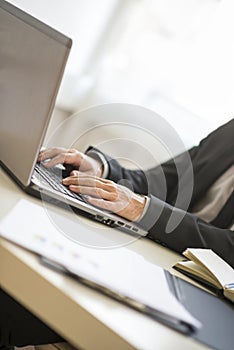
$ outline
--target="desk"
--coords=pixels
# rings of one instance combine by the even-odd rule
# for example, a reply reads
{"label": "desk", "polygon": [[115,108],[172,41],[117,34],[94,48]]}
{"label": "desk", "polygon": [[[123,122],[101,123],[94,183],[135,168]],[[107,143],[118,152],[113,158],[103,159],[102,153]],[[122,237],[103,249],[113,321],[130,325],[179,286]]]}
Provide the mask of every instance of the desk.
{"label": "desk", "polygon": [[[107,349],[118,350],[142,349],[153,350],[179,350],[183,349],[200,350],[208,348],[196,342],[192,339],[168,328],[136,311],[89,288],[78,283],[70,278],[41,265],[36,255],[0,238],[0,281],[1,287],[66,339],[74,346],[89,350],[103,350]],[[129,248],[140,253],[148,260],[165,268],[169,268],[182,257],[146,239],[141,239],[132,243]],[[26,198],[40,205],[40,201],[27,195],[19,189],[17,185],[0,169],[0,194],[1,198],[0,219],[22,198]]]}

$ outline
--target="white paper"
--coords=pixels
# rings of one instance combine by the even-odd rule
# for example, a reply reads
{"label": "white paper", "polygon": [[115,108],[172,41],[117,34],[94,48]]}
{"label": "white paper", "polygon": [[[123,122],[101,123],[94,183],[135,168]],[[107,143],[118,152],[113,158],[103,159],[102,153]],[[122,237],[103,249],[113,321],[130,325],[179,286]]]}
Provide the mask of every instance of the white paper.
{"label": "white paper", "polygon": [[[176,319],[186,322],[195,327],[201,327],[200,322],[193,317],[175,297],[170,291],[168,285],[163,269],[146,261],[141,255],[136,253],[125,247],[105,250],[96,249],[82,246],[77,243],[70,240],[64,235],[59,230],[51,221],[45,209],[26,200],[21,199],[12,210],[0,223],[0,235],[24,247],[50,259],[64,266],[69,270],[80,276],[112,290],[117,293],[133,299],[154,309],[171,316]],[[80,229],[78,222],[76,230]],[[69,224],[67,228],[69,231]]]}

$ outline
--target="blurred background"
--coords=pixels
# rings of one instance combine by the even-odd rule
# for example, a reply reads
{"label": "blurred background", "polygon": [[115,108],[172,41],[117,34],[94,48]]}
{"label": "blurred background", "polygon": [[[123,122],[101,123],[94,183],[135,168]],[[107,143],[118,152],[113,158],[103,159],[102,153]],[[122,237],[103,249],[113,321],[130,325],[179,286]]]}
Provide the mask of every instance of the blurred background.
{"label": "blurred background", "polygon": [[24,0],[9,0],[14,4],[72,38],[73,45],[57,101],[56,108],[50,127],[52,131],[57,124],[72,114],[89,106],[112,102],[126,102],[148,107],[163,116],[176,130],[187,147],[191,147],[212,130],[231,118],[234,110],[234,71],[233,67],[234,49],[234,23],[233,19],[234,5],[233,0],[68,0],[42,0],[38,1]]}

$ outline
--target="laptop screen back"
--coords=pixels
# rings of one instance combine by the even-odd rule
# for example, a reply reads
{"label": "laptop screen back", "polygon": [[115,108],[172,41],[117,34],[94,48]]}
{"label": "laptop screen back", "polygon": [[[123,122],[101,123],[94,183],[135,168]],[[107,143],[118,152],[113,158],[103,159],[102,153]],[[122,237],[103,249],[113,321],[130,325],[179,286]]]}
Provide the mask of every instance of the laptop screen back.
{"label": "laptop screen back", "polygon": [[23,186],[28,186],[38,154],[41,145],[47,128],[63,73],[71,45],[71,40],[65,36],[44,24],[8,3],[4,1],[0,0],[0,160],[14,176]]}

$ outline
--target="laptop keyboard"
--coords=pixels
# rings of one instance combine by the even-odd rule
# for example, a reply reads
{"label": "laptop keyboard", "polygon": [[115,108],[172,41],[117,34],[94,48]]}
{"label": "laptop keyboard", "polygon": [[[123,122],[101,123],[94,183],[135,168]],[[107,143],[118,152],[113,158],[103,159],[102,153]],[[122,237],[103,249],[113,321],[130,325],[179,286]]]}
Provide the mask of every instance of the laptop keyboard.
{"label": "laptop keyboard", "polygon": [[[55,190],[63,194],[67,195],[83,202],[86,202],[85,197],[85,196],[75,193],[71,191],[65,186],[61,183],[62,177],[62,176],[58,176],[52,169],[48,169],[46,168],[41,164],[37,163],[35,166],[35,171]],[[62,175],[62,171],[61,170],[61,175]]]}

